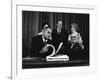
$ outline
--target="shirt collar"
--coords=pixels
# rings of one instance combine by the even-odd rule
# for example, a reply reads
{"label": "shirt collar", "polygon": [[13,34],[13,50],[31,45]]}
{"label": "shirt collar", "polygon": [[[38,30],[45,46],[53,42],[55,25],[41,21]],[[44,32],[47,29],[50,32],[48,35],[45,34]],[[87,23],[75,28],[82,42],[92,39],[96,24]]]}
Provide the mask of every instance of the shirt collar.
{"label": "shirt collar", "polygon": [[45,39],[42,35],[42,39],[44,43],[46,41],[47,43],[47,39]]}
{"label": "shirt collar", "polygon": [[57,28],[57,32],[61,32],[62,29]]}

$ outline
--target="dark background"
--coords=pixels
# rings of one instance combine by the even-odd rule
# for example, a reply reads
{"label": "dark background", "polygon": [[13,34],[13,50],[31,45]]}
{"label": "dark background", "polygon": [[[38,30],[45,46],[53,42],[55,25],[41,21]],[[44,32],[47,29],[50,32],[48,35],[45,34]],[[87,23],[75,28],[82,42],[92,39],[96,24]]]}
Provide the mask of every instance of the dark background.
{"label": "dark background", "polygon": [[22,50],[23,48],[22,53],[22,57],[26,57],[30,56],[30,45],[33,37],[37,35],[38,35],[39,32],[41,32],[43,23],[47,22],[53,29],[57,27],[56,26],[58,20],[62,20],[63,24],[63,26],[68,32],[69,35],[70,33],[71,22],[72,23],[77,23],[79,28],[79,30],[81,34],[84,46],[85,46],[84,53],[84,54],[88,60],[89,58],[89,14],[77,13],[68,13],[52,12],[44,12],[28,11],[22,11]]}

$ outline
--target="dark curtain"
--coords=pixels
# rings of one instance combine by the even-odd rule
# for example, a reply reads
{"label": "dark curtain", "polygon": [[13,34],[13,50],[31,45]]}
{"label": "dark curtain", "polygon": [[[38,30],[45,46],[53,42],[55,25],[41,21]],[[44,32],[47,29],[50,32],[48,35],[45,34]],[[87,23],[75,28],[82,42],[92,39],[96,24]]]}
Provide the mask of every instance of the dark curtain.
{"label": "dark curtain", "polygon": [[27,12],[29,11],[23,11],[22,14],[22,50],[23,48],[22,52],[23,50],[22,54],[23,52],[23,57],[29,56],[30,50],[31,45],[30,47],[31,42],[32,38],[32,37],[36,36],[38,33],[40,28],[39,25],[39,12],[29,12],[31,11]]}
{"label": "dark curtain", "polygon": [[56,25],[58,20],[62,20],[63,24],[63,26],[66,30],[68,33],[69,34],[70,34],[70,30],[71,24],[72,23],[74,22],[78,24],[80,33],[81,33],[82,37],[84,41],[85,46],[88,46],[88,47],[87,51],[89,49],[89,14],[83,14],[69,13],[65,13],[49,12],[44,12],[28,11],[22,11],[22,50],[23,48],[22,53],[23,53],[22,55],[23,57],[27,57],[30,56],[30,47],[31,47],[30,45],[33,37],[37,35],[38,35],[39,31],[40,33],[43,27],[43,23],[47,22],[50,26],[50,27],[54,29],[55,27],[56,29]]}

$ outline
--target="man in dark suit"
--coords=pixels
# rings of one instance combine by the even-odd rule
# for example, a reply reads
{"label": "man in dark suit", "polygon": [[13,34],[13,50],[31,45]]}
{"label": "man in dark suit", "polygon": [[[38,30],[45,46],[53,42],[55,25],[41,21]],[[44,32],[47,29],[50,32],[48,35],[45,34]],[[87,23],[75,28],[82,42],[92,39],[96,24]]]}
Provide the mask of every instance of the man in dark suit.
{"label": "man in dark suit", "polygon": [[52,49],[51,51],[48,47],[45,47],[47,43],[48,44],[52,44],[52,42],[49,38],[51,37],[52,30],[50,29],[52,28],[47,27],[43,28],[41,35],[36,36],[32,39],[31,48],[31,57],[43,57],[44,58],[51,53],[52,53]]}
{"label": "man in dark suit", "polygon": [[54,43],[55,48],[58,49],[58,46],[61,44],[59,43],[63,43],[62,50],[64,53],[68,39],[68,35],[66,30],[63,28],[62,21],[58,21],[57,24],[57,28],[53,30],[52,35],[52,39]]}

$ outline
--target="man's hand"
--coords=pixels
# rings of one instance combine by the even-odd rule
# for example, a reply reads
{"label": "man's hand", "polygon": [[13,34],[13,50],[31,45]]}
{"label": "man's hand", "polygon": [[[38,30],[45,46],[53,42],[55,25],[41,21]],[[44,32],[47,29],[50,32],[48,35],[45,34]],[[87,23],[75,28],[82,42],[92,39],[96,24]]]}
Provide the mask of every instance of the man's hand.
{"label": "man's hand", "polygon": [[48,47],[43,47],[41,51],[40,52],[40,53],[44,53],[48,52]]}

